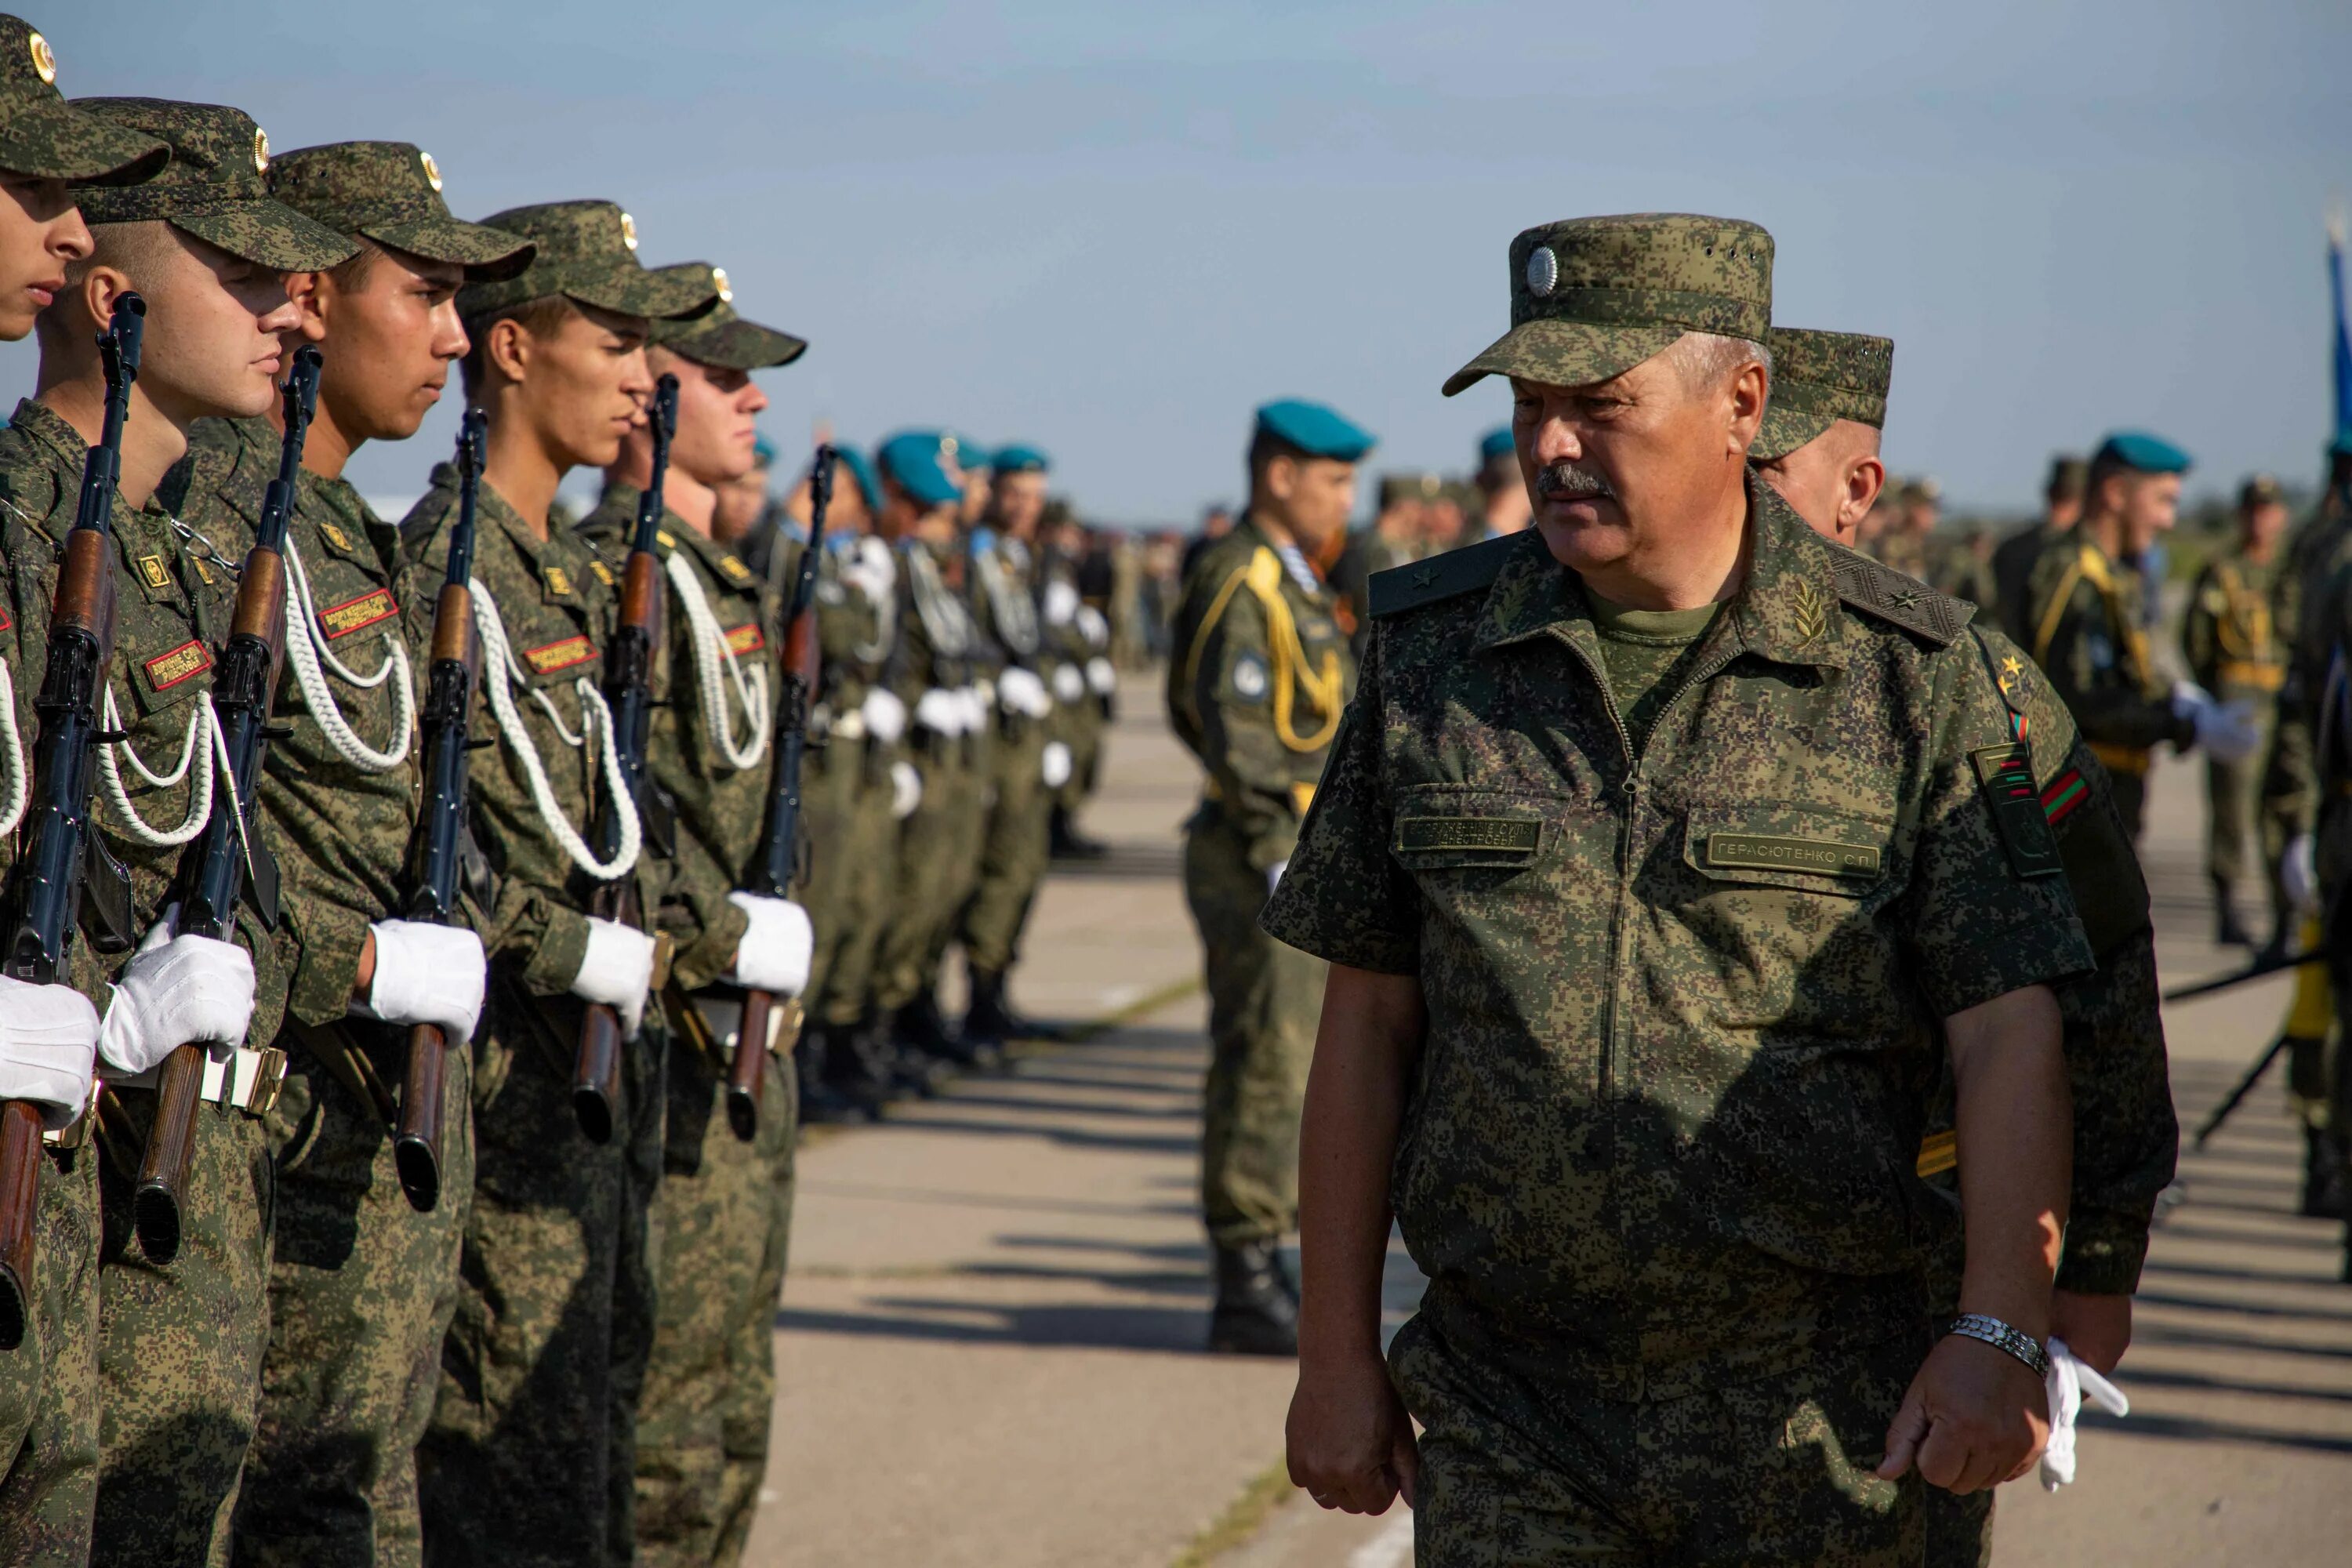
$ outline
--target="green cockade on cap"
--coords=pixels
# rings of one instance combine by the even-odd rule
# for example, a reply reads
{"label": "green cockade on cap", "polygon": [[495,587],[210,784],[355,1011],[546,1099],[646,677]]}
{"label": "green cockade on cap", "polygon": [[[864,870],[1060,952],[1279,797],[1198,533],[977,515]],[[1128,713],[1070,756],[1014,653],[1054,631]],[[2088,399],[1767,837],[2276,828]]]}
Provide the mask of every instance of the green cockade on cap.
{"label": "green cockade on cap", "polygon": [[48,41],[22,18],[0,13],[0,169],[24,176],[90,183],[136,184],[152,177],[168,161],[168,150],[155,138],[113,125],[68,106],[56,84],[60,67]]}
{"label": "green cockade on cap", "polygon": [[1609,379],[1655,355],[1687,332],[1699,331],[1763,342],[1769,326],[1773,240],[1762,227],[1746,221],[1681,214],[1641,214],[1567,220],[1525,230],[1510,245],[1511,330],[1447,380],[1443,392],[1452,396],[1487,374],[1515,375],[1555,385],[1583,385]]}
{"label": "green cockade on cap", "polygon": [[1749,456],[1759,462],[1777,458],[1813,440],[1841,418],[1884,429],[1894,347],[1892,339],[1864,334],[1775,327],[1766,341],[1772,358],[1769,395],[1766,416]]}
{"label": "green cockade on cap", "polygon": [[709,310],[720,297],[708,268],[649,270],[636,258],[638,237],[634,218],[615,204],[600,200],[580,200],[512,207],[484,219],[486,226],[533,242],[536,247],[530,265],[511,279],[471,285],[459,293],[457,304],[461,317],[474,319],[532,300],[560,295],[577,302],[625,315],[654,320],[692,317]]}
{"label": "green cockade on cap", "polygon": [[162,221],[243,259],[284,272],[330,268],[356,253],[352,241],[275,200],[268,191],[269,144],[265,132],[241,110],[226,106],[132,98],[76,100],[73,106],[113,125],[158,138],[170,148],[171,161],[154,179],[135,186],[77,186],[76,194],[85,219],[92,224]]}
{"label": "green cockade on cap", "polygon": [[269,191],[279,201],[328,227],[428,259],[464,266],[468,281],[495,281],[518,276],[528,265],[535,248],[530,241],[497,229],[456,220],[446,205],[441,170],[432,156],[411,143],[397,142],[351,142],[303,148],[272,158],[267,174]]}

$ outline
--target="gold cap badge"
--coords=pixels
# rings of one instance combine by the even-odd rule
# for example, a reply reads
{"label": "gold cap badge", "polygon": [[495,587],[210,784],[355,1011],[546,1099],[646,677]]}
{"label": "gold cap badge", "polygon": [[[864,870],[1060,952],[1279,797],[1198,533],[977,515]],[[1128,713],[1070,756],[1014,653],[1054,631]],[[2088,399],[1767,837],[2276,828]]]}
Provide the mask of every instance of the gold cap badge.
{"label": "gold cap badge", "polygon": [[636,226],[631,215],[625,211],[620,214],[620,225],[622,238],[626,248],[633,252],[638,248],[638,239]]}
{"label": "gold cap badge", "polygon": [[723,268],[712,267],[710,279],[720,302],[732,303],[733,291],[727,273]]}
{"label": "gold cap badge", "polygon": [[257,126],[253,146],[253,159],[257,173],[266,174],[270,163],[269,144],[266,131]]}
{"label": "gold cap badge", "polygon": [[34,32],[28,35],[28,48],[35,70],[44,84],[54,85],[56,75],[56,59],[50,45],[41,34]]}
{"label": "gold cap badge", "polygon": [[426,180],[432,190],[437,194],[443,190],[443,179],[435,159],[429,153],[419,152],[420,163]]}

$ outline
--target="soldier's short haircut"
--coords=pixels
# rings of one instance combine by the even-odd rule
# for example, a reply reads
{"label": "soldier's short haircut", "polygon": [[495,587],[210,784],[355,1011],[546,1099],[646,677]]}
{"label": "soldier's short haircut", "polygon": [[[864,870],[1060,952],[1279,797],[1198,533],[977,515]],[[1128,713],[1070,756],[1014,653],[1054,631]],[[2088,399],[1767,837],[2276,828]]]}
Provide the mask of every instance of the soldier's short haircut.
{"label": "soldier's short haircut", "polygon": [[353,255],[330,270],[327,275],[341,292],[354,293],[363,289],[383,250],[376,243],[363,236],[349,236],[359,247]]}
{"label": "soldier's short haircut", "polygon": [[1754,341],[1709,332],[1688,331],[1665,351],[1687,390],[1695,391],[1713,386],[1749,363],[1760,363],[1769,374],[1772,365],[1769,348]]}
{"label": "soldier's short haircut", "polygon": [[94,268],[105,266],[121,271],[142,282],[178,243],[169,223],[161,218],[88,225],[93,244],[89,255],[68,263],[65,272],[68,288],[79,285]]}
{"label": "soldier's short haircut", "polygon": [[489,329],[500,321],[513,320],[535,339],[551,336],[579,310],[566,295],[555,294],[527,300],[467,319],[463,324],[469,339],[469,349],[460,363],[461,384],[469,399],[478,394],[488,375],[488,341]]}

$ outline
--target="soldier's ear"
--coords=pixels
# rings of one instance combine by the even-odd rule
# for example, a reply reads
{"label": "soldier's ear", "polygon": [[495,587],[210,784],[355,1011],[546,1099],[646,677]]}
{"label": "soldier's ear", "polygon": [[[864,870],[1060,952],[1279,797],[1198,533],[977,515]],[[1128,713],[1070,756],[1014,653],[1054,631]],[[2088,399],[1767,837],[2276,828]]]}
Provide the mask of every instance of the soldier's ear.
{"label": "soldier's ear", "polygon": [[502,316],[490,322],[482,331],[481,345],[488,362],[506,380],[519,384],[526,380],[533,348],[531,333],[520,321],[511,316]]}
{"label": "soldier's ear", "polygon": [[286,280],[289,298],[299,312],[295,332],[305,342],[315,344],[325,342],[328,334],[327,316],[334,290],[331,274],[315,271],[289,273]]}
{"label": "soldier's ear", "polygon": [[1742,460],[1759,432],[1769,395],[1769,370],[1759,361],[1749,361],[1732,377],[1728,387],[1729,438],[1732,457]]}

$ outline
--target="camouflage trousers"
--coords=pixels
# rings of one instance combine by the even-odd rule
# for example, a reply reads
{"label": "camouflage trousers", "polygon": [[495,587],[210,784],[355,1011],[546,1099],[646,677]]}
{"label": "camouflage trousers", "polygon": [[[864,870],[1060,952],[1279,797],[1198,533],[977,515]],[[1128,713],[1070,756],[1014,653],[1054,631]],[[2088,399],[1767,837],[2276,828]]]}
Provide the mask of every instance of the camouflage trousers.
{"label": "camouflage trousers", "polygon": [[957,931],[970,966],[976,971],[1002,974],[1017,959],[1020,936],[1049,859],[1049,819],[1053,800],[1042,779],[1042,757],[1047,738],[1044,725],[1024,720],[1012,734],[1000,731],[988,764],[993,791],[981,831],[981,855],[976,885],[961,910]]}
{"label": "camouflage trousers", "polygon": [[1055,737],[1068,744],[1072,754],[1072,773],[1062,785],[1051,792],[1051,804],[1073,817],[1098,788],[1104,737],[1108,725],[1099,699],[1090,691],[1078,703],[1057,706],[1054,721],[1057,728]]}
{"label": "camouflage trousers", "polygon": [[805,752],[802,789],[807,874],[801,899],[812,922],[814,938],[809,997],[818,997],[841,963],[842,952],[854,929],[850,894],[856,867],[850,854],[859,789],[865,784],[866,743],[861,739],[835,738]]}
{"label": "camouflage trousers", "polygon": [[961,937],[961,917],[979,889],[982,874],[989,821],[995,795],[998,754],[1004,747],[999,736],[992,731],[965,740],[953,808],[955,815],[948,834],[951,861],[942,874],[940,896],[932,919],[911,995],[918,996],[937,992],[947,952]]}
{"label": "camouflage trousers", "polygon": [[980,782],[962,740],[916,746],[909,756],[922,780],[923,797],[914,813],[898,825],[888,912],[879,932],[872,985],[875,1004],[887,1013],[912,1001],[934,979],[934,942],[949,924],[968,889],[968,865],[976,867],[975,828]]}
{"label": "camouflage trousers", "polygon": [[[457,1306],[458,1253],[474,1186],[469,1054],[462,1046],[447,1053],[440,1198],[432,1213],[417,1213],[400,1189],[385,1114],[360,1096],[289,1030],[279,1038],[291,1064],[284,1090],[268,1122],[277,1154],[277,1211],[270,1272],[268,1340],[262,1364],[258,1419],[232,1526],[236,1564],[283,1564],[287,1568],[411,1568],[423,1561],[414,1454],[436,1399],[444,1336]],[[379,1085],[399,1083],[405,1050],[391,1029],[353,1026],[341,1032]]]}
{"label": "camouflage trousers", "polygon": [[1206,1226],[1217,1245],[1231,1246],[1276,1237],[1297,1227],[1299,1120],[1328,968],[1324,962],[1272,939],[1256,923],[1269,893],[1266,872],[1251,863],[1246,840],[1210,805],[1188,823],[1184,858],[1185,896],[1204,948],[1212,1055],[1204,1091],[1202,1198]]}
{"label": "camouflage trousers", "polygon": [[891,793],[887,774],[887,752],[879,761],[858,757],[862,746],[848,752],[853,779],[845,829],[839,839],[813,838],[813,856],[835,859],[841,875],[838,941],[831,955],[812,968],[812,1020],[832,1027],[853,1026],[874,1004],[882,935],[890,919],[898,865],[899,824],[893,816]]}
{"label": "camouflage trousers", "polygon": [[662,1046],[656,1030],[627,1046],[614,1142],[596,1146],[582,1133],[570,1101],[571,1058],[582,1011],[570,998],[529,999],[503,963],[492,963],[490,1019],[476,1043],[473,1089],[475,1154],[473,1204],[464,1225],[457,1307],[443,1344],[436,1402],[415,1457],[425,1562],[438,1568],[591,1568],[628,1563],[634,1550],[634,1424],[653,1323],[647,1212],[660,1163]]}
{"label": "camouflage trousers", "polygon": [[661,1240],[655,1335],[638,1411],[635,1478],[637,1561],[650,1568],[699,1568],[740,1562],[765,1476],[774,1389],[772,1338],[789,1235],[797,1114],[795,1077],[778,1058],[769,1056],[758,1136],[749,1143],[736,1139],[723,1111],[726,1075],[719,1056],[740,1016],[731,998],[703,1009],[712,1029],[708,1046],[688,1028],[674,1035],[669,1068],[665,1173],[655,1208]]}
{"label": "camouflage trousers", "polygon": [[268,1323],[268,1253],[275,1200],[273,1166],[265,1121],[241,1110],[198,1107],[178,1253],[167,1267],[147,1259],[132,1229],[132,1193],[157,1100],[151,1090],[112,1089],[101,1098],[100,1182],[103,1206],[99,1355],[101,1454],[91,1559],[93,1564],[223,1564],[228,1560],[229,1523],[255,1424]]}
{"label": "camouflage trousers", "polygon": [[2209,878],[2227,888],[2252,874],[2263,883],[2273,923],[2289,918],[2289,902],[2278,871],[2287,839],[2276,816],[2263,810],[2259,798],[2262,773],[2258,758],[2237,763],[2224,763],[2209,757],[2205,763],[2208,823],[2206,858]]}
{"label": "camouflage trousers", "polygon": [[98,1378],[100,1207],[95,1147],[49,1153],[40,1162],[36,1215],[36,1268],[23,1340],[13,1349],[0,1352],[0,1563],[77,1568],[89,1561],[100,1458]]}
{"label": "camouflage trousers", "polygon": [[1925,1487],[1915,1473],[1892,1482],[1875,1478],[1886,1428],[1926,1350],[1924,1320],[1917,1339],[1820,1353],[1795,1370],[1675,1397],[1618,1403],[1568,1380],[1537,1382],[1461,1352],[1423,1315],[1402,1328],[1389,1353],[1393,1379],[1406,1406],[1423,1424],[1413,1559],[1419,1568],[1498,1568],[1553,1564],[1747,1568],[1758,1564],[1804,1564],[1837,1568],[1893,1568],[1922,1562]]}

